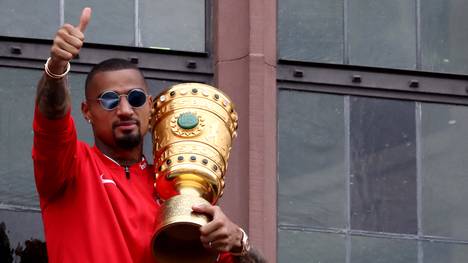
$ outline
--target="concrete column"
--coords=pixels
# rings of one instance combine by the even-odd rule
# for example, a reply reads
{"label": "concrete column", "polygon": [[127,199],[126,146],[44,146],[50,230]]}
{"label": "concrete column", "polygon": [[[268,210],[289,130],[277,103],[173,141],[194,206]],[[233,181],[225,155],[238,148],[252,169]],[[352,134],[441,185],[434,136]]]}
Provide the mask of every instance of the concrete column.
{"label": "concrete column", "polygon": [[252,244],[265,255],[269,262],[276,262],[276,222],[277,218],[276,189],[277,140],[276,135],[277,114],[276,61],[276,1],[270,0],[216,0],[214,4],[214,20],[213,24],[215,53],[214,59],[215,67],[215,85],[228,94],[236,104],[239,115],[239,136],[233,146],[226,182],[227,187],[221,204],[228,215],[248,231]]}

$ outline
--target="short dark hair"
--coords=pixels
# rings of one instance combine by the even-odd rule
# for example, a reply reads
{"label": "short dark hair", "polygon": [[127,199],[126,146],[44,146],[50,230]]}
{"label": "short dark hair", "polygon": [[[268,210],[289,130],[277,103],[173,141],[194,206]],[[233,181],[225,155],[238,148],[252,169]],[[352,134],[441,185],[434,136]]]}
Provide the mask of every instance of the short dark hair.
{"label": "short dark hair", "polygon": [[142,78],[144,79],[143,73],[141,71],[137,66],[137,65],[127,60],[119,58],[112,58],[103,61],[93,67],[89,73],[88,73],[85,84],[85,92],[86,96],[87,96],[89,84],[90,84],[95,75],[101,72],[114,71],[128,69],[133,69],[137,71],[141,74]]}

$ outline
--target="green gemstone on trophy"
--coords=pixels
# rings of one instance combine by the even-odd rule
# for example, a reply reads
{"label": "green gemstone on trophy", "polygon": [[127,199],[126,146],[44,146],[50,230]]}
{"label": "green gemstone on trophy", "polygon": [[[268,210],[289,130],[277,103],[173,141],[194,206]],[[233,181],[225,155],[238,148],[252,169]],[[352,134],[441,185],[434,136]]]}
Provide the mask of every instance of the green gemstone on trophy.
{"label": "green gemstone on trophy", "polygon": [[199,122],[198,118],[195,114],[188,112],[184,113],[182,113],[178,118],[177,123],[180,128],[188,130],[191,129],[195,128],[198,124]]}

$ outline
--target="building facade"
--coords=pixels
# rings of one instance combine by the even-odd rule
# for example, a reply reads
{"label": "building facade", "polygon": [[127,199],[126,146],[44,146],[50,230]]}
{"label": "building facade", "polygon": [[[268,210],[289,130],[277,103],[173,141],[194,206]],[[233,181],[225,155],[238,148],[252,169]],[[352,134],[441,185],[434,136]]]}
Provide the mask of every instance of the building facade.
{"label": "building facade", "polygon": [[[41,75],[55,31],[64,22],[76,24],[83,7],[92,6],[93,14],[86,32],[86,43],[78,58],[73,60],[70,78],[73,106],[79,138],[93,144],[92,131],[79,112],[86,74],[94,64],[111,57],[127,58],[142,69],[153,95],[174,84],[184,82],[198,82],[211,84],[228,93],[236,104],[239,115],[239,135],[233,147],[221,206],[232,219],[248,231],[253,244],[272,262],[311,262],[352,263],[379,262],[406,263],[465,262],[468,255],[468,208],[465,204],[468,194],[468,142],[464,139],[468,126],[468,19],[464,14],[468,7],[467,0],[428,1],[414,0],[236,0],[132,0],[94,1],[49,0],[43,1],[5,0],[0,11],[0,87],[0,144],[0,254],[12,262],[25,262],[28,256],[39,258],[44,237],[32,170],[31,149],[35,86]],[[146,138],[145,155],[150,157],[150,138]]]}

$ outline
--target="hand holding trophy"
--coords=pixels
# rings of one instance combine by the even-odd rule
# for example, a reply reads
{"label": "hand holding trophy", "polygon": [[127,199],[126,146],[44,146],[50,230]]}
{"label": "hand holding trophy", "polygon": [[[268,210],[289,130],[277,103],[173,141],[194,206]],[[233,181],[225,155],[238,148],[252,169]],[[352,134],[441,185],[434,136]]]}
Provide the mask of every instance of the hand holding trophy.
{"label": "hand holding trophy", "polygon": [[177,84],[159,95],[153,102],[153,112],[151,121],[157,195],[162,203],[155,234],[152,241],[153,251],[159,263],[172,262],[214,262],[218,256],[217,252],[204,249],[200,239],[200,227],[211,220],[205,215],[192,212],[192,205],[210,204],[214,205],[223,194],[225,173],[233,139],[236,135],[238,117],[233,104],[227,96],[219,90],[208,85],[196,83]]}

